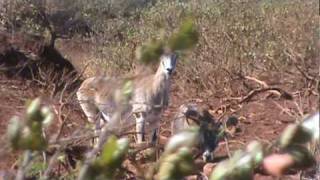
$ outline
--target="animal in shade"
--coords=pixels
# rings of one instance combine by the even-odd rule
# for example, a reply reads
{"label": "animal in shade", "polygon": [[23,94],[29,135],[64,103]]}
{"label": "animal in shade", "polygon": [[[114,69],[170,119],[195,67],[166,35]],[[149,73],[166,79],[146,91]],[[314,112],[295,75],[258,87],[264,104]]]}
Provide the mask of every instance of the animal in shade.
{"label": "animal in shade", "polygon": [[[214,156],[214,151],[218,146],[222,134],[220,134],[221,130],[223,127],[221,122],[215,121],[213,117],[207,109],[201,109],[195,104],[182,104],[179,108],[174,120],[172,122],[171,126],[171,130],[172,134],[176,134],[187,128],[194,126],[199,127],[199,134],[197,139],[197,143],[201,153],[202,153],[202,157],[205,162],[213,160]],[[238,121],[236,117],[230,116],[226,122],[226,125],[228,128],[237,126]]]}
{"label": "animal in shade", "polygon": [[129,78],[121,78],[101,76],[93,77],[86,79],[81,85],[77,93],[77,97],[84,112],[87,117],[89,122],[96,124],[96,129],[100,129],[110,121],[112,115],[117,109],[114,94],[116,89],[122,88],[129,79],[132,83],[132,92],[128,107],[124,112],[121,118],[127,121],[127,125],[135,121],[137,141],[139,143],[145,141],[146,127],[156,135],[160,122],[160,117],[163,110],[168,106],[169,102],[170,81],[172,73],[174,72],[176,66],[177,56],[174,52],[165,52],[160,56],[160,60],[158,68],[156,72],[152,74],[145,74],[139,75]]}

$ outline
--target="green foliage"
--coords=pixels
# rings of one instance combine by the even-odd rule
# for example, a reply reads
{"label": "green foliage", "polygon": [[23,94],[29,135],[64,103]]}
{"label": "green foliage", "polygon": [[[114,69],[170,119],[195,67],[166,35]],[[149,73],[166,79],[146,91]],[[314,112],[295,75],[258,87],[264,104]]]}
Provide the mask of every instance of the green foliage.
{"label": "green foliage", "polygon": [[294,164],[292,166],[293,168],[302,169],[309,167],[310,167],[316,163],[315,158],[306,147],[299,145],[291,145],[291,146],[285,149],[285,153],[286,152],[292,156],[294,160]]}
{"label": "green foliage", "polygon": [[114,137],[110,137],[108,141],[104,146],[101,157],[96,162],[98,166],[103,167],[108,167],[110,172],[116,170],[114,169],[120,166],[128,150],[129,144],[129,143],[128,139],[120,139],[118,140]]}
{"label": "green foliage", "polygon": [[301,124],[301,128],[302,127],[308,131],[311,132],[313,140],[319,140],[320,138],[320,128],[319,113],[314,113],[316,114],[311,115],[307,117],[306,116],[305,122],[304,120]]}
{"label": "green foliage", "polygon": [[[293,164],[290,164],[286,169],[294,167],[295,168],[306,168],[310,167],[315,164],[315,159],[307,148],[302,145],[309,142],[310,142],[312,135],[318,133],[319,128],[313,129],[307,129],[302,127],[307,125],[304,123],[311,124],[316,124],[319,120],[319,113],[317,113],[305,119],[302,123],[288,126],[278,140],[280,141],[279,147],[283,153],[289,154],[294,160]],[[218,164],[212,173],[210,179],[213,180],[219,180],[228,179],[232,180],[241,179],[253,179],[253,172],[254,168],[258,167],[266,156],[272,152],[263,152],[266,151],[270,151],[270,149],[263,149],[262,145],[258,142],[252,142],[247,146],[247,150],[243,151],[239,150],[229,159]],[[320,139],[318,137],[317,141]]]}
{"label": "green foliage", "polygon": [[46,164],[42,162],[38,161],[33,161],[33,163],[31,165],[28,169],[26,173],[26,176],[29,177],[39,177],[41,172],[43,172],[48,168]]}
{"label": "green foliage", "polygon": [[198,41],[199,37],[199,34],[194,23],[194,20],[191,18],[187,18],[182,24],[177,33],[172,35],[172,36],[169,40],[169,45],[170,49],[175,50],[184,50],[192,47],[196,45]]}
{"label": "green foliage", "polygon": [[312,133],[302,126],[297,124],[293,124],[295,125],[290,125],[285,129],[280,138],[279,142],[281,147],[284,148],[285,148],[295,143],[298,144],[303,144],[307,142],[311,139],[312,135]]}
{"label": "green foliage", "polygon": [[90,164],[88,169],[82,177],[82,179],[114,179],[114,177],[117,173],[117,171],[121,165],[128,151],[129,146],[129,142],[128,139],[123,138],[118,140],[115,136],[111,136],[106,143],[103,148],[102,152],[101,157],[97,158],[95,161]]}
{"label": "green foliage", "polygon": [[173,153],[179,150],[180,148],[185,147],[190,148],[194,146],[195,146],[199,133],[199,129],[198,127],[194,127],[183,131],[173,136],[166,145],[164,154],[168,153],[169,154]]}
{"label": "green foliage", "polygon": [[8,126],[8,136],[11,144],[14,149],[29,150],[44,150],[47,144],[46,140],[43,135],[42,130],[45,121],[47,123],[53,119],[53,115],[47,107],[40,107],[40,99],[35,99],[28,105],[26,114],[26,118],[25,123],[17,117],[13,117],[10,122]]}
{"label": "green foliage", "polygon": [[231,179],[229,180],[235,179],[233,180],[238,179],[242,180],[246,179],[248,180],[252,179],[252,175],[253,171],[251,166],[252,162],[252,156],[249,154],[242,151],[237,151],[229,161],[227,161],[220,163],[219,164],[214,170],[211,175],[210,179],[212,180],[216,180]]}
{"label": "green foliage", "polygon": [[132,96],[133,88],[133,82],[129,80],[128,82],[127,80],[123,86],[122,93],[126,100],[127,100]]}
{"label": "green foliage", "polygon": [[213,180],[222,180],[227,179],[232,180],[241,179],[246,180],[253,179],[253,173],[254,169],[258,164],[262,162],[263,156],[263,150],[262,146],[259,142],[253,141],[247,146],[247,150],[246,151],[242,151],[240,150],[236,151],[234,155],[228,160],[218,164],[218,165],[214,170],[211,175],[210,179]]}
{"label": "green foliage", "polygon": [[159,180],[177,180],[181,179],[186,176],[190,175],[195,172],[195,167],[190,148],[184,147],[180,147],[177,152],[172,154],[164,155],[163,160],[162,158],[158,174]]}
{"label": "green foliage", "polygon": [[159,57],[162,55],[163,51],[163,44],[161,41],[151,40],[150,43],[142,45],[141,47],[137,49],[137,59],[139,59],[142,63],[147,64],[151,63],[152,62],[158,62]]}
{"label": "green foliage", "polygon": [[158,174],[159,180],[179,180],[185,176],[190,175],[195,172],[195,168],[194,161],[192,157],[191,149],[196,145],[198,139],[197,138],[199,134],[199,128],[191,128],[181,132],[177,134],[170,138],[169,142],[166,144],[165,149],[159,161],[159,169]]}
{"label": "green foliage", "polygon": [[9,121],[7,132],[9,139],[12,144],[13,148],[16,149],[18,148],[18,143],[17,143],[21,136],[22,124],[21,126],[20,119],[17,117],[13,117],[12,119],[11,117],[10,123]]}
{"label": "green foliage", "polygon": [[132,96],[133,90],[133,82],[130,80],[126,80],[123,85],[122,88],[123,89],[117,89],[115,92],[114,96],[115,100],[118,105],[127,106],[131,96]]}
{"label": "green foliage", "polygon": [[[189,19],[184,20],[179,28],[178,32],[174,34],[169,38],[167,47],[172,51],[185,50],[190,48],[196,45],[198,41],[198,36],[199,36],[195,26],[194,21],[192,18],[187,18]],[[153,40],[146,44],[145,44],[139,48],[138,47],[137,55],[136,55],[138,60],[139,59],[142,63],[147,64],[151,62],[158,62],[159,57],[163,54],[165,50],[164,49],[166,45],[165,46],[164,40]]]}

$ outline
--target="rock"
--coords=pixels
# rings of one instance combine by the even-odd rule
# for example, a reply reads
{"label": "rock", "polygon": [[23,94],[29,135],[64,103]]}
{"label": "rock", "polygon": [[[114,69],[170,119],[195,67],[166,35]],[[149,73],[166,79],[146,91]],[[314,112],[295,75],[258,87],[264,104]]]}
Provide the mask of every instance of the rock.
{"label": "rock", "polygon": [[288,154],[272,154],[264,159],[262,165],[263,163],[263,168],[271,175],[277,176],[281,176],[286,170],[294,164],[294,160],[293,157]]}
{"label": "rock", "polygon": [[216,165],[216,163],[208,163],[204,165],[203,168],[203,173],[208,177],[210,177],[210,173],[211,174],[213,170]]}

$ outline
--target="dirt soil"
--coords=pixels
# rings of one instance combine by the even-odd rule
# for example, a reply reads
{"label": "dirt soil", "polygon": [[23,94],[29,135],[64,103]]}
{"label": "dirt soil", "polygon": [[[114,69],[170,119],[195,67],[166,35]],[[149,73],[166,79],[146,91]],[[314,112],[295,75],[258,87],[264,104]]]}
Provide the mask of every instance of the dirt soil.
{"label": "dirt soil", "polygon": [[[180,97],[176,83],[173,84],[172,90],[171,105],[164,116],[162,124],[162,135],[167,136],[171,135],[166,131],[168,128],[177,108],[184,103],[192,102],[204,105],[209,105],[212,109],[213,114],[217,118],[224,114],[223,119],[231,114],[239,118],[240,122],[238,130],[233,136],[228,139],[228,143],[231,153],[238,148],[243,148],[249,142],[253,140],[258,140],[266,144],[271,143],[282,131],[289,123],[293,123],[297,120],[299,111],[304,114],[315,112],[318,108],[318,97],[310,92],[306,91],[301,84],[288,83],[286,82],[301,82],[298,76],[295,81],[291,81],[294,79],[290,79],[278,85],[294,96],[294,101],[284,99],[269,92],[259,94],[247,103],[233,106],[226,111],[221,108],[215,112],[213,110],[228,104],[224,99],[212,97],[205,100],[197,98]],[[44,103],[50,105],[53,109],[58,102],[58,98],[50,98],[50,89],[37,86],[34,81],[22,79],[18,77],[13,77],[9,78],[0,73],[0,130],[1,142],[5,150],[2,150],[0,154],[1,159],[0,164],[0,170],[14,169],[17,162],[17,153],[13,153],[7,148],[7,143],[5,138],[7,124],[10,118],[15,115],[20,116],[24,115],[26,101],[36,97],[42,97]],[[66,136],[75,129],[85,126],[85,118],[77,104],[75,104],[67,108],[73,109],[68,117],[73,121],[69,121],[63,130],[63,135]],[[216,152],[216,157],[222,157],[227,155],[226,143],[222,141]],[[57,117],[49,131],[54,132],[60,127],[61,123]],[[276,179],[273,177],[257,174],[254,178],[259,180],[266,179]],[[291,179],[289,180],[299,179],[298,174],[284,176],[282,179]],[[273,83],[266,81],[266,83]]]}
{"label": "dirt soil", "polygon": [[[17,116],[23,118],[25,114],[26,104],[29,101],[37,97],[40,97],[44,105],[48,105],[54,113],[56,111],[59,105],[59,98],[50,96],[52,89],[44,88],[39,85],[34,81],[26,79],[23,79],[20,77],[9,78],[2,74],[0,74],[0,95],[1,93],[0,102],[0,136],[1,144],[4,145],[0,149],[0,170],[5,170],[9,169],[16,168],[16,164],[18,159],[17,152],[12,152],[8,146],[8,142],[6,137],[6,133],[9,120],[14,116]],[[68,118],[76,121],[68,121],[62,130],[62,136],[67,137],[75,128],[79,128],[84,127],[85,123],[83,115],[77,103],[72,104],[68,105],[67,110],[74,110],[68,114]],[[52,134],[56,134],[62,123],[56,115],[56,117],[46,131],[49,135]]]}

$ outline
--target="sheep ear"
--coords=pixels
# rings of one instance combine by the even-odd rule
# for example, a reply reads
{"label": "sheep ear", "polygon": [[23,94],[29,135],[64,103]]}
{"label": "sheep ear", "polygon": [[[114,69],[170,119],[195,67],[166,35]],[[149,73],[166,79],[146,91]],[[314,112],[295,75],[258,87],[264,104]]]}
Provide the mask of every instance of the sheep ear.
{"label": "sheep ear", "polygon": [[230,127],[234,127],[238,125],[239,121],[237,117],[233,116],[232,116],[228,118],[226,122],[226,126],[229,128]]}
{"label": "sheep ear", "polygon": [[200,122],[201,120],[199,115],[198,112],[194,112],[190,113],[186,115],[186,120],[188,124],[189,125],[196,126],[200,126]]}
{"label": "sheep ear", "polygon": [[173,59],[176,63],[176,61],[178,58],[178,54],[177,53],[173,53],[172,56]]}
{"label": "sheep ear", "polygon": [[199,126],[200,125],[199,120],[198,120],[194,118],[192,118],[186,117],[186,121],[189,126]]}

